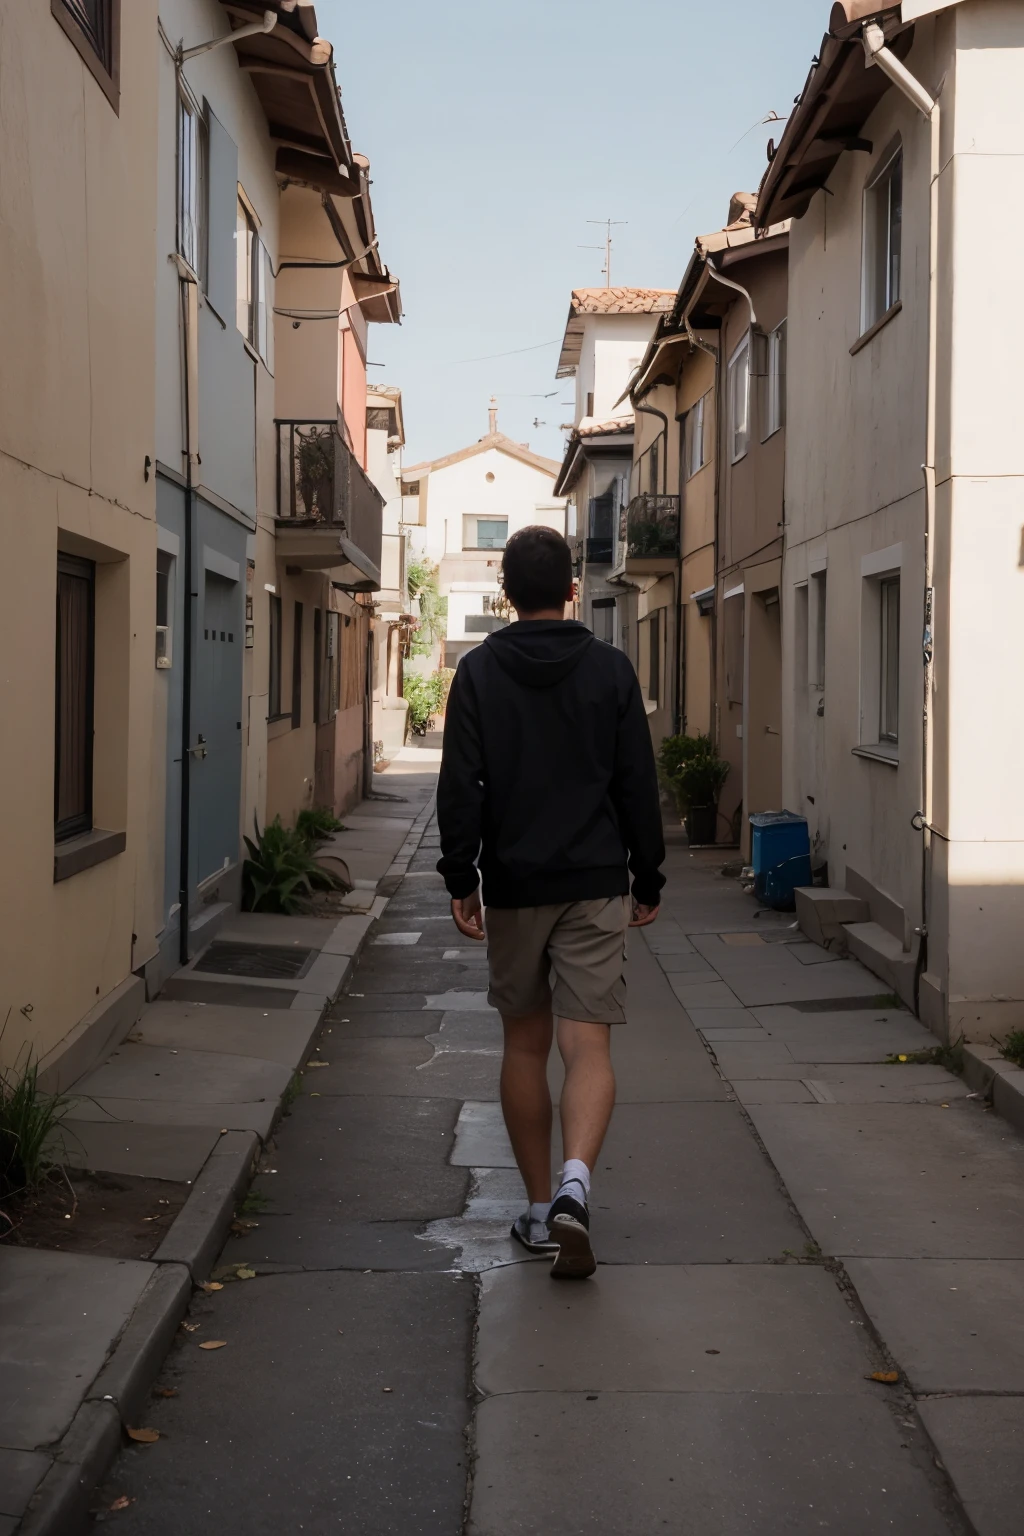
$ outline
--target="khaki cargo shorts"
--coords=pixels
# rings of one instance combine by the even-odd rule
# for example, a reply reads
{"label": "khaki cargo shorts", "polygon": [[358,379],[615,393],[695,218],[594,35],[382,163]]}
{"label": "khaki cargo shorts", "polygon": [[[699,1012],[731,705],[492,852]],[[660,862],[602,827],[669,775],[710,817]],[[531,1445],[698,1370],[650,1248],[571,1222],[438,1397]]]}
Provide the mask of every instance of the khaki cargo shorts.
{"label": "khaki cargo shorts", "polygon": [[549,1005],[556,1017],[606,1024],[624,1024],[626,938],[632,903],[627,896],[513,909],[488,908],[485,913],[490,981],[487,1001],[505,1017],[520,1017]]}

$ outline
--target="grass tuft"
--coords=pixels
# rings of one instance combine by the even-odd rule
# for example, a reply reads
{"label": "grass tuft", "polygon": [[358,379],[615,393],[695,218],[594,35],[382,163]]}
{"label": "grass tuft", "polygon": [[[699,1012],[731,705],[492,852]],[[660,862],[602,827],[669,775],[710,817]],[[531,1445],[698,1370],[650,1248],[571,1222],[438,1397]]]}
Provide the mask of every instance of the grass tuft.
{"label": "grass tuft", "polygon": [[1010,1032],[1000,1047],[1000,1054],[1007,1060],[1020,1067],[1024,1067],[1024,1029],[1018,1029]]}
{"label": "grass tuft", "polygon": [[57,1162],[49,1148],[68,1106],[68,1100],[63,1096],[45,1094],[38,1086],[38,1064],[27,1058],[23,1069],[0,1070],[0,1203],[31,1192],[41,1185]]}

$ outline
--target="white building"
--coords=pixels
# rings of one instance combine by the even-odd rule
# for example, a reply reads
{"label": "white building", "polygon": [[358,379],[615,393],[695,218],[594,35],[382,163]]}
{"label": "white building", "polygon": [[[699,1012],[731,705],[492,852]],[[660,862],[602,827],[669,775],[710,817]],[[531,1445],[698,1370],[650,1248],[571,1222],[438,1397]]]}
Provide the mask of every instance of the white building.
{"label": "white building", "polygon": [[392,386],[380,385],[367,388],[366,440],[367,444],[367,474],[384,499],[382,522],[381,587],[375,598],[373,701],[373,737],[377,756],[388,760],[404,742],[407,705],[401,694],[402,646],[410,607],[406,574],[408,535],[403,525],[402,452],[405,441],[401,390]]}
{"label": "white building", "polygon": [[454,667],[460,657],[506,621],[493,611],[500,594],[499,580],[502,552],[509,537],[523,527],[540,524],[566,534],[566,503],[552,493],[559,464],[532,452],[526,444],[516,443],[497,430],[497,406],[491,402],[488,433],[472,445],[441,458],[405,468],[402,478],[406,521],[415,525],[410,536],[415,550],[439,567],[441,595],[449,600],[443,660]]}

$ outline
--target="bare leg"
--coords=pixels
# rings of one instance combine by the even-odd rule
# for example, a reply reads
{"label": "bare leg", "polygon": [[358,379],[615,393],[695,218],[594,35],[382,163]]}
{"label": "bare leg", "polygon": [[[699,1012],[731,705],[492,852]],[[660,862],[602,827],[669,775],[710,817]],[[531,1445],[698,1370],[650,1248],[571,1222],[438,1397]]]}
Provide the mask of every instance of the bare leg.
{"label": "bare leg", "polygon": [[565,1078],[560,1104],[564,1159],[579,1159],[593,1170],[605,1137],[615,1103],[615,1082],[610,1055],[610,1025],[559,1018],[557,1032],[558,1046],[565,1068]]}
{"label": "bare leg", "polygon": [[535,1013],[515,1018],[503,1018],[504,1048],[500,1085],[502,1111],[514,1152],[531,1204],[551,1201],[551,1145],[552,1107],[547,1078],[547,1065],[553,1033],[553,1023],[550,1007]]}

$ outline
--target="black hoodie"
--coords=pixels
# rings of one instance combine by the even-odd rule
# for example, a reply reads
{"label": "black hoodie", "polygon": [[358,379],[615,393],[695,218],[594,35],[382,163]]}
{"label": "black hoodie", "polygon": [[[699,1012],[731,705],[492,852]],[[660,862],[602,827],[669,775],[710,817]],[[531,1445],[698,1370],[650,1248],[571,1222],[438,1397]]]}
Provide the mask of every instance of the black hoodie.
{"label": "black hoodie", "polygon": [[655,760],[646,716],[635,672],[628,658],[575,621],[519,621],[493,634],[461,660],[449,695],[437,802],[442,852],[438,867],[453,898],[470,896],[482,875],[484,904],[499,908],[526,907],[623,895],[631,888],[638,903],[656,906],[664,880],[659,870],[665,855]]}

